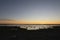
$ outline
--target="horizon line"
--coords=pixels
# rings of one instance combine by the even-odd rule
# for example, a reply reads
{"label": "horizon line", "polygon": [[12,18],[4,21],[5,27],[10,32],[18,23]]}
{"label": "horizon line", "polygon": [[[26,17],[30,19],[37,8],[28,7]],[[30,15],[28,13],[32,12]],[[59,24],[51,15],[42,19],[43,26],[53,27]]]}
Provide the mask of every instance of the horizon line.
{"label": "horizon line", "polygon": [[60,25],[60,24],[0,24],[1,25]]}

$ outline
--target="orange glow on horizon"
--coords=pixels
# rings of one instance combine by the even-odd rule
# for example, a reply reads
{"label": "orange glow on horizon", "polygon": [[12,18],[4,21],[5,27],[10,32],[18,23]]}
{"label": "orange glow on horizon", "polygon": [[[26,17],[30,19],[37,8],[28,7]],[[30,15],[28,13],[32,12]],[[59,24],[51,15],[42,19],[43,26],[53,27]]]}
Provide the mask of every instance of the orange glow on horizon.
{"label": "orange glow on horizon", "polygon": [[60,24],[60,21],[23,21],[19,20],[21,21],[0,21],[0,24]]}

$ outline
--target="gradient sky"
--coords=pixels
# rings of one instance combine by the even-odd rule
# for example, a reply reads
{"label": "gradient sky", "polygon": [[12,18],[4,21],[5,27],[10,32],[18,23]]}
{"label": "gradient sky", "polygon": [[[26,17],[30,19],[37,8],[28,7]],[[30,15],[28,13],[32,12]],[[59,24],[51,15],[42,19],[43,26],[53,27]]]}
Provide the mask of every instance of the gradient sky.
{"label": "gradient sky", "polygon": [[[26,24],[53,24],[51,23],[56,24],[60,24],[60,0],[0,0],[0,23],[13,23]],[[14,20],[14,21],[13,22],[13,20]]]}

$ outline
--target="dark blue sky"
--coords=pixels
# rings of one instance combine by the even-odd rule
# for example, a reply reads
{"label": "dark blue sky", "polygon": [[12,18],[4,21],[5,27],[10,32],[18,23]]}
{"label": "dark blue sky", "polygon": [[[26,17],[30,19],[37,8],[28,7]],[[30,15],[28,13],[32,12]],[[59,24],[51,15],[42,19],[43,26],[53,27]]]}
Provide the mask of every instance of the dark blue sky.
{"label": "dark blue sky", "polygon": [[44,22],[44,20],[49,21],[59,21],[60,19],[60,0],[0,0],[0,19],[8,19],[21,20],[32,21],[36,20],[39,21],[43,20]]}

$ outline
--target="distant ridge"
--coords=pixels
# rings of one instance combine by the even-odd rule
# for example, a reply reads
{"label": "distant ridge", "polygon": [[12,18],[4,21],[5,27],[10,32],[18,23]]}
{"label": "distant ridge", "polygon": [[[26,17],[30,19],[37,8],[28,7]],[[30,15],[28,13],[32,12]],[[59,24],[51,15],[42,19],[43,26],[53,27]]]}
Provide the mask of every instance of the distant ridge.
{"label": "distant ridge", "polygon": [[0,24],[1,25],[60,25],[60,24],[5,24],[7,23],[3,24],[4,23]]}
{"label": "distant ridge", "polygon": [[50,29],[48,28],[53,29],[55,27],[59,27],[60,29],[60,24],[3,24],[5,25],[1,24],[0,25],[1,26],[5,26],[9,27],[10,26],[14,26],[18,27],[22,29],[33,30],[45,29]]}

